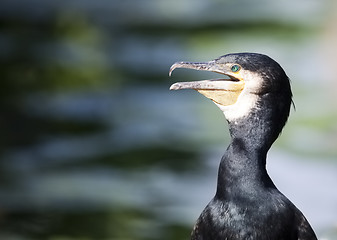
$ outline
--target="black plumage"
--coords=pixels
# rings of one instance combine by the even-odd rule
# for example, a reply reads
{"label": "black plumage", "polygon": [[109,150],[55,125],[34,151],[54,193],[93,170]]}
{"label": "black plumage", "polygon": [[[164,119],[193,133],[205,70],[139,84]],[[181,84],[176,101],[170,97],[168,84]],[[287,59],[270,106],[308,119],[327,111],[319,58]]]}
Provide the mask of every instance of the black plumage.
{"label": "black plumage", "polygon": [[[228,122],[231,137],[231,141],[221,160],[218,173],[218,180],[216,194],[201,214],[194,227],[191,240],[242,240],[313,240],[317,239],[314,232],[304,216],[276,187],[266,171],[266,159],[268,151],[281,132],[288,118],[292,100],[292,94],[289,80],[286,74],[279,64],[266,55],[251,53],[240,53],[238,54],[228,54],[207,63],[196,63],[180,62],[173,65],[170,72],[180,67],[217,72],[229,76],[229,79],[211,80],[210,85],[203,85],[202,81],[191,83],[179,83],[172,85],[171,89],[191,88],[200,91],[208,91],[207,97],[212,99],[224,113]],[[238,91],[237,100],[231,100],[230,104],[219,104],[229,91]],[[216,95],[221,88],[219,84],[226,86],[222,97],[213,97],[213,91]],[[240,82],[244,86],[242,90],[232,90],[236,84]],[[235,111],[241,111],[237,116]]]}

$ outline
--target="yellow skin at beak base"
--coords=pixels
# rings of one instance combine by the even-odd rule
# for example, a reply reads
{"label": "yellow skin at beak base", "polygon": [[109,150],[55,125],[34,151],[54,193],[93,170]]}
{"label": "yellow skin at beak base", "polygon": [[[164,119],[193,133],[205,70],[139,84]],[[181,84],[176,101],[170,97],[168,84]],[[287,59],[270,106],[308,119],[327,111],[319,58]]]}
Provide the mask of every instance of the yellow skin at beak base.
{"label": "yellow skin at beak base", "polygon": [[194,89],[196,90],[200,93],[214,102],[223,106],[227,106],[235,104],[244,87],[245,84],[240,75],[242,75],[238,73],[234,75],[236,76],[235,77],[241,81],[237,82],[232,82],[230,81],[228,82],[229,86],[228,88],[214,90],[198,89]]}
{"label": "yellow skin at beak base", "polygon": [[198,89],[194,89],[206,97],[210,99],[214,102],[221,105],[226,106],[234,104],[237,100],[244,87],[244,83],[242,82],[240,82],[241,87],[237,86],[238,88],[235,90],[212,90]]}

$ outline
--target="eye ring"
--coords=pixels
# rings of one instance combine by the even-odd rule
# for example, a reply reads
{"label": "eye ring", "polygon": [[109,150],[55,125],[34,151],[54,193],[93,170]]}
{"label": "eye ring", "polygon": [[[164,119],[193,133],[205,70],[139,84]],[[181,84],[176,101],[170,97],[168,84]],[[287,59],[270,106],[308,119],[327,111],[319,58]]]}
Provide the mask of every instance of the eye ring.
{"label": "eye ring", "polygon": [[239,65],[235,64],[231,66],[231,70],[232,72],[236,72],[240,71],[241,67]]}

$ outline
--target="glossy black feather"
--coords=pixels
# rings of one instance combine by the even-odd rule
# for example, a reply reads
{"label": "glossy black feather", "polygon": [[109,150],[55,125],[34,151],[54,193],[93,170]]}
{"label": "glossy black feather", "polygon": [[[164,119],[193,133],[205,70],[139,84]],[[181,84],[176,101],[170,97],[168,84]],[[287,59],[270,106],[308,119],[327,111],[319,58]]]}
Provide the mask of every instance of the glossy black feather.
{"label": "glossy black feather", "polygon": [[217,191],[215,196],[203,211],[196,223],[192,235],[192,240],[273,240],[317,240],[314,232],[303,215],[276,187],[268,175],[265,167],[267,153],[273,143],[279,135],[287,120],[292,100],[292,95],[289,80],[286,74],[279,64],[267,56],[259,54],[242,53],[240,54],[232,54],[221,57],[216,61],[239,63],[244,69],[260,73],[263,79],[263,84],[257,94],[259,95],[258,106],[251,111],[249,115],[234,122],[229,122],[229,127],[232,140],[223,157],[219,166]]}

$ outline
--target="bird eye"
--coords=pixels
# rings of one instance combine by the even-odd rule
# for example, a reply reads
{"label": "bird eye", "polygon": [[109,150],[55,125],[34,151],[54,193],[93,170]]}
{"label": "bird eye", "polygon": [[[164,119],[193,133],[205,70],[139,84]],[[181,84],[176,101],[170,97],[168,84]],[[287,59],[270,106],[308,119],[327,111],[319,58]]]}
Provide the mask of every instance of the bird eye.
{"label": "bird eye", "polygon": [[238,65],[234,65],[231,67],[231,71],[234,72],[238,72],[239,71],[241,67]]}

